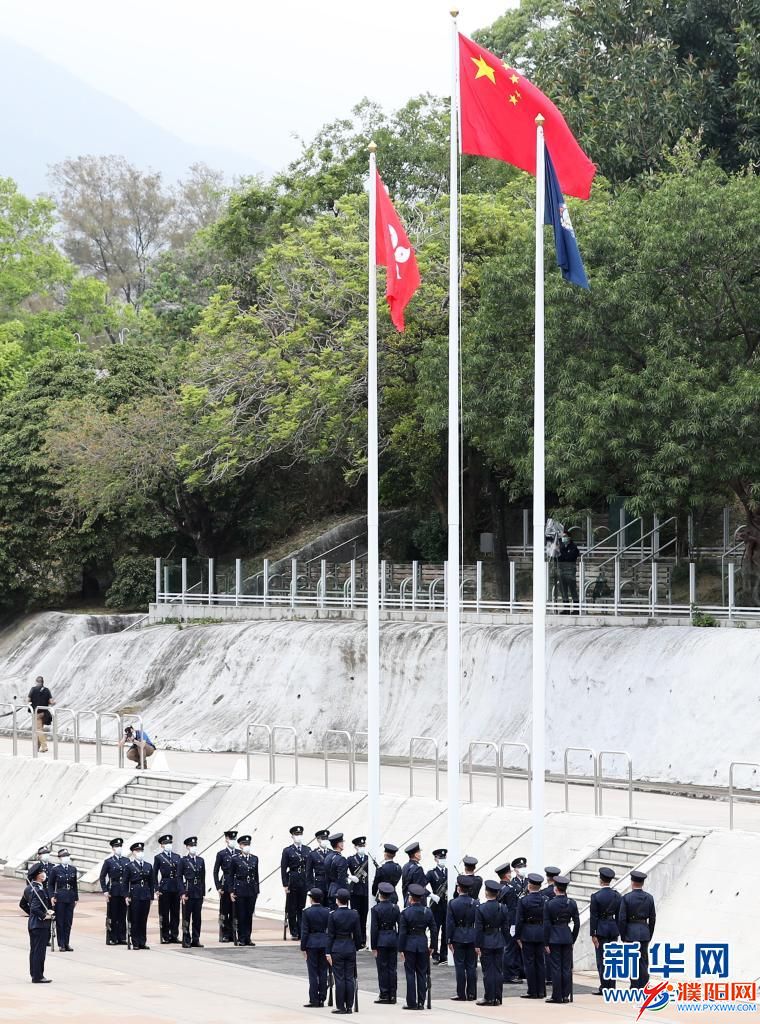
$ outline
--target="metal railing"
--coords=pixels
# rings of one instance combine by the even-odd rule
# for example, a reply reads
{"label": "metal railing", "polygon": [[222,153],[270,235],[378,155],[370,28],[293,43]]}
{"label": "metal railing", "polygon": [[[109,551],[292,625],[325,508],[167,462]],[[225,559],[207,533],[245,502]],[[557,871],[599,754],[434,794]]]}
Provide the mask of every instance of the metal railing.
{"label": "metal railing", "polygon": [[277,781],[276,776],[277,758],[279,755],[276,745],[276,738],[278,733],[285,733],[291,736],[293,745],[292,755],[294,764],[293,775],[294,773],[294,785],[299,785],[299,762],[298,739],[297,733],[295,728],[291,726],[276,725],[271,728],[270,738],[271,750],[270,762],[272,766],[272,783]]}
{"label": "metal railing", "polygon": [[434,775],[435,793],[435,799],[440,801],[440,770],[439,747],[437,741],[431,737],[423,736],[411,736],[409,744],[409,797],[415,796],[414,787],[414,770],[413,749],[415,743],[425,743],[433,746],[434,756],[434,760],[432,766],[424,765],[419,765],[418,770],[424,770],[433,771]]}
{"label": "metal railing", "polygon": [[[274,766],[273,753],[272,730],[270,726],[264,723],[248,723],[246,727],[246,746],[245,750],[246,762],[246,777],[248,781],[252,781],[251,761],[252,757],[256,754],[266,753],[268,760],[268,779],[269,783],[274,783]],[[257,732],[266,732],[267,740],[267,745],[265,749],[260,749],[256,750],[251,748],[251,736]]]}
{"label": "metal railing", "polygon": [[[585,781],[591,779],[593,788],[594,806],[594,815],[599,814],[598,778],[598,758],[593,748],[579,747],[569,747],[564,750],[563,765],[564,806],[567,813],[570,809],[569,804],[569,782],[574,781]],[[585,753],[591,755],[592,775],[581,773],[569,774],[569,757],[570,753]]]}
{"label": "metal railing", "polygon": [[750,802],[755,803],[760,802],[760,792],[743,792],[737,793],[734,781],[734,769],[740,767],[745,767],[754,769],[753,774],[757,775],[760,770],[760,763],[744,762],[739,761],[730,763],[729,772],[729,827],[732,831],[734,827],[734,802]]}
{"label": "metal railing", "polygon": [[[329,788],[329,761],[340,761],[348,764],[348,791],[353,791],[355,787],[355,765],[354,761],[355,751],[354,739],[349,731],[329,729],[325,732],[323,738],[324,784],[325,788]],[[336,753],[345,753],[347,758],[329,757],[328,742],[330,737],[345,737],[347,744],[345,749]]]}
{"label": "metal railing", "polygon": [[469,801],[473,803],[473,775],[476,774],[490,776],[491,772],[474,772],[473,761],[473,751],[478,748],[483,748],[494,751],[494,773],[496,788],[496,803],[498,807],[502,791],[501,782],[500,761],[498,744],[493,741],[470,741],[468,751],[466,769],[468,776]]}
{"label": "metal railing", "polygon": [[[620,782],[627,784],[628,794],[628,817],[633,819],[633,785],[632,760],[629,752],[618,750],[599,751],[597,763],[598,768],[597,777],[598,815],[603,817],[603,790],[605,783],[616,788],[620,788]],[[603,763],[605,756],[609,757],[614,756],[625,757],[627,766],[627,778],[623,779],[619,776],[605,777],[603,773]]]}
{"label": "metal railing", "polygon": [[[518,742],[502,742],[499,747],[499,771],[501,788],[498,806],[504,807],[505,803],[505,786],[504,781],[506,777],[518,778],[525,777],[527,784],[527,805],[530,810],[532,804],[531,781],[531,756],[530,749],[527,744]],[[524,753],[526,758],[526,768],[522,770],[505,764],[504,753],[506,749],[516,749]]]}

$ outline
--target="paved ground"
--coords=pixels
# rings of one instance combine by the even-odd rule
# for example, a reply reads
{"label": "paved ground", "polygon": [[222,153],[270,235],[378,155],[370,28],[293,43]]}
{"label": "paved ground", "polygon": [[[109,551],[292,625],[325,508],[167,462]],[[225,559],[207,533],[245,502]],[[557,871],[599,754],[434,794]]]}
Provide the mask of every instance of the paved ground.
{"label": "paved ground", "polygon": [[[184,951],[180,947],[159,945],[154,909],[148,932],[150,952],[131,952],[122,947],[105,947],[103,939],[103,901],[96,895],[84,895],[77,908],[72,938],[75,952],[49,954],[45,973],[54,981],[50,986],[31,986],[28,974],[28,943],[25,919],[17,907],[21,884],[9,879],[0,879],[0,961],[2,965],[2,993],[0,997],[0,1023],[27,1024],[35,1020],[113,1024],[138,1021],[153,1024],[227,1024],[239,1018],[266,1024],[325,1019],[327,1008],[321,1014],[302,1008],[307,998],[306,971],[295,943],[282,943],[279,922],[257,919],[255,930],[256,949],[237,949],[217,944],[213,914],[207,918],[203,950]],[[504,1004],[499,1008],[460,1007],[448,1000],[453,991],[453,970],[442,967],[434,969],[434,1004],[425,1019],[432,1024],[468,1024],[477,1020],[530,1024],[561,1019],[564,1024],[585,1024],[607,1020],[634,1020],[636,1011],[629,1008],[609,1008],[589,993],[593,979],[587,975],[577,975],[575,1003],[558,1008],[518,999],[523,988],[506,988]],[[400,1008],[374,1006],[376,989],[371,954],[360,952],[360,1015],[377,1020],[404,1019]],[[675,1020],[673,1011],[658,1012],[658,1021]]]}

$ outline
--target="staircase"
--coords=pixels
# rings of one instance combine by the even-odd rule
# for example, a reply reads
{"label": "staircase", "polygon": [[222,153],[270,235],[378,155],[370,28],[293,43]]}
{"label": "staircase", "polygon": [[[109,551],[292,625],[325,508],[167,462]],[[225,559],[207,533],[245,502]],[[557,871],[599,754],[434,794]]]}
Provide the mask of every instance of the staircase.
{"label": "staircase", "polygon": [[[570,894],[577,902],[579,911],[583,911],[590,902],[591,894],[600,888],[598,871],[600,867],[610,867],[614,870],[618,880],[629,873],[667,843],[680,834],[678,830],[673,830],[635,825],[627,825],[619,831],[587,858],[568,873],[571,883]],[[621,888],[616,880],[614,887]]]}

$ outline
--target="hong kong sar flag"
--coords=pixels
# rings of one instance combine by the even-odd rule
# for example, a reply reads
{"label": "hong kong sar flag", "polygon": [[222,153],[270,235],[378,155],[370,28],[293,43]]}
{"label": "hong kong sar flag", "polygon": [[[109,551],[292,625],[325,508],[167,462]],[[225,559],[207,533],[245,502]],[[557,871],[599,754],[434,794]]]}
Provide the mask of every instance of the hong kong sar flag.
{"label": "hong kong sar flag", "polygon": [[396,212],[380,175],[376,174],[376,252],[377,264],[387,267],[386,282],[386,295],[390,310],[391,319],[398,331],[403,332],[405,327],[404,318],[405,308],[421,282],[415,254],[402,224]]}

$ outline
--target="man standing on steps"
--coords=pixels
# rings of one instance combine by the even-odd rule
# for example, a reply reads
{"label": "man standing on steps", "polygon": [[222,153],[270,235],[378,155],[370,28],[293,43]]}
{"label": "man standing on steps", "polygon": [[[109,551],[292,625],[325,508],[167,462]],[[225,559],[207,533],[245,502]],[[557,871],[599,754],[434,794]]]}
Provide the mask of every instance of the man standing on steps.
{"label": "man standing on steps", "polygon": [[307,884],[309,888],[317,888],[322,891],[324,901],[328,888],[325,866],[325,861],[329,847],[328,839],[330,834],[328,829],[320,829],[315,832],[316,847],[308,852],[307,873]]}
{"label": "man standing on steps", "polygon": [[79,899],[77,879],[78,875],[77,869],[72,865],[68,849],[63,848],[58,851],[58,864],[52,868],[48,885],[48,889],[55,912],[56,930],[60,952],[73,951],[70,945],[70,936],[73,920],[75,906]]}
{"label": "man standing on steps", "polygon": [[545,899],[540,889],[543,881],[542,875],[530,872],[527,876],[528,891],[517,903],[515,938],[521,950],[529,991],[520,998],[537,999],[546,997],[543,923]]}
{"label": "man standing on steps", "polygon": [[332,849],[328,854],[325,863],[329,886],[328,893],[328,905],[331,909],[335,909],[337,905],[336,893],[340,890],[346,889],[348,884],[348,860],[343,856],[344,842],[343,833],[335,833],[328,838]]}
{"label": "man standing on steps", "polygon": [[234,938],[233,931],[233,917],[234,909],[231,899],[231,884],[232,862],[237,850],[237,830],[231,829],[224,832],[225,846],[217,852],[213,870],[213,878],[215,887],[219,895],[219,943],[225,943],[232,942]]}
{"label": "man standing on steps", "polygon": [[50,691],[45,685],[43,677],[38,675],[28,695],[28,699],[34,718],[37,748],[40,753],[48,753],[47,738],[44,727],[52,722],[52,716],[49,707],[55,704]]}
{"label": "man standing on steps", "polygon": [[127,887],[126,874],[129,861],[122,853],[123,838],[115,838],[110,841],[112,852],[111,856],[105,859],[102,866],[99,880],[101,889],[107,900],[107,945],[126,945],[126,901]]}
{"label": "man standing on steps", "polygon": [[426,876],[421,864],[422,851],[419,842],[414,842],[405,847],[405,852],[408,857],[407,863],[403,865],[401,878],[402,886],[402,899],[405,906],[409,905],[409,886],[413,884],[421,886],[424,891],[426,884]]}
{"label": "man standing on steps", "polygon": [[290,828],[291,843],[282,850],[281,861],[281,877],[286,899],[288,925],[291,939],[298,940],[300,936],[301,919],[306,900],[307,886],[308,850],[304,849],[302,839],[304,829],[300,824]]}
{"label": "man standing on steps", "polygon": [[186,855],[181,859],[180,878],[180,896],[182,908],[182,944],[184,948],[192,947],[203,948],[200,939],[202,922],[201,917],[206,888],[205,862],[197,853],[197,836],[185,838]]}
{"label": "man standing on steps", "polygon": [[181,857],[173,851],[173,838],[170,833],[159,837],[161,849],[154,859],[153,867],[156,886],[158,890],[158,904],[160,928],[160,940],[162,944],[179,944],[181,881],[180,883]]}
{"label": "man standing on steps", "polygon": [[621,898],[618,916],[621,942],[640,942],[640,957],[638,979],[631,979],[630,988],[644,988],[649,979],[649,944],[653,936],[656,920],[656,912],[654,900],[650,893],[643,891],[643,884],[647,877],[646,872],[634,870],[630,873],[632,889]]}
{"label": "man standing on steps", "polygon": [[391,902],[398,902],[397,886],[402,874],[402,867],[395,862],[395,858],[398,848],[394,843],[384,843],[384,861],[378,866],[373,879],[372,892],[373,896],[377,896],[379,885],[383,882],[389,882],[393,887],[394,891],[393,895],[388,897]]}
{"label": "man standing on steps", "polygon": [[594,995],[602,995],[604,988],[616,988],[614,979],[604,979],[604,947],[609,942],[615,942],[619,936],[617,916],[621,900],[620,893],[611,887],[611,883],[616,877],[612,867],[600,867],[599,872],[601,888],[590,897],[590,933],[596,952],[596,960],[600,983],[599,989],[595,991]]}
{"label": "man standing on steps", "polygon": [[251,853],[251,835],[240,836],[239,845],[239,853],[233,858],[231,871],[232,893],[231,898],[234,905],[234,912],[237,923],[237,945],[256,946],[252,939],[252,921],[259,890],[259,872],[258,857]]}
{"label": "man standing on steps", "polygon": [[136,842],[129,847],[133,857],[127,868],[127,899],[132,948],[136,950],[148,950],[147,939],[147,924],[151,902],[154,897],[155,890],[153,869],[150,864],[144,861],[144,843]]}
{"label": "man standing on steps", "polygon": [[425,879],[431,891],[430,904],[434,919],[438,930],[439,940],[438,949],[433,952],[433,962],[440,964],[447,964],[448,947],[446,935],[447,895],[447,884],[448,872],[446,859],[447,850],[442,847],[433,851],[436,866],[425,873]]}
{"label": "man standing on steps", "polygon": [[575,900],[568,898],[566,894],[570,879],[558,873],[554,879],[555,897],[544,902],[544,942],[546,952],[550,954],[550,960],[552,975],[552,997],[545,1001],[551,1003],[567,1003],[572,1001],[573,946],[580,931],[580,924],[578,910]]}
{"label": "man standing on steps", "polygon": [[332,966],[335,982],[335,1008],[332,1012],[336,1014],[351,1014],[354,1006],[356,983],[356,953],[360,940],[358,913],[347,906],[350,897],[349,890],[340,887],[335,894],[336,910],[329,915],[328,927],[327,962]]}
{"label": "man standing on steps", "polygon": [[367,945],[366,936],[367,917],[369,910],[369,886],[368,882],[369,862],[367,854],[365,836],[357,836],[352,841],[356,853],[347,858],[348,872],[348,878],[351,896],[350,901],[351,908],[356,910],[359,916],[361,937],[360,949],[364,949]]}

